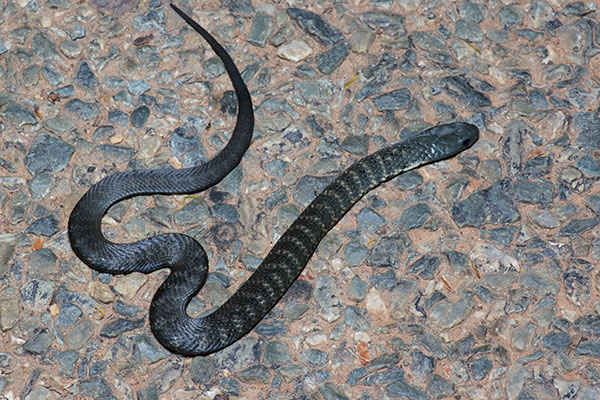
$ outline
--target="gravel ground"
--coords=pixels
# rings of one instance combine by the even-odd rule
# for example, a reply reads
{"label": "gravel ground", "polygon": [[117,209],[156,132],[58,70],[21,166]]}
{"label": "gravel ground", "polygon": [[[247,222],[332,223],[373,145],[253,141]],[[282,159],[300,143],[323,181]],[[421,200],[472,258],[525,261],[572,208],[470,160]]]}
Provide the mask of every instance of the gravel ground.
{"label": "gravel ground", "polygon": [[221,184],[197,196],[152,196],[128,200],[113,207],[105,218],[104,231],[112,240],[129,241],[168,231],[189,233],[206,247],[212,267],[208,282],[188,309],[194,316],[220,304],[249,276],[289,224],[328,181],[356,159],[429,126],[462,119],[480,126],[481,138],[474,147],[455,158],[402,175],[368,194],[326,237],[300,279],[258,327],[235,345],[208,357],[185,358],[169,354],[153,338],[146,319],[151,298],[168,271],[115,277],[91,271],[71,253],[65,228],[71,208],[92,183],[116,171],[148,167],[186,167],[207,160],[225,145],[235,120],[236,102],[221,63],[197,35],[162,1],[0,0],[0,366],[0,399],[386,399],[600,399],[600,391],[600,253],[600,16],[594,4],[559,0],[421,1],[365,0],[264,2],[236,0],[181,1],[179,5],[223,42],[242,72],[254,99],[256,121],[254,141],[241,163]]}

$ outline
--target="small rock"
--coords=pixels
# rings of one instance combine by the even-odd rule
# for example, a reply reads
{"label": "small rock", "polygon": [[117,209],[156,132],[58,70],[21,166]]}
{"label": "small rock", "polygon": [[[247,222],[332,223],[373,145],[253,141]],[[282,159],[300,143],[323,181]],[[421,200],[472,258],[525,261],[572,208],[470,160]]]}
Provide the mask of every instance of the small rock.
{"label": "small rock", "polygon": [[296,8],[289,8],[286,12],[292,19],[294,21],[299,24],[302,29],[321,44],[327,46],[332,46],[344,40],[345,39],[342,33],[323,19],[320,15],[310,11],[307,11]]}
{"label": "small rock", "polygon": [[386,111],[392,111],[399,110],[407,108],[411,99],[411,94],[409,90],[405,88],[401,88],[378,96],[372,100],[379,112]]}
{"label": "small rock", "polygon": [[33,125],[37,123],[37,119],[35,115],[33,110],[27,107],[17,103],[13,102],[9,102],[0,108],[0,116],[5,120],[15,126],[20,127],[27,125]]}
{"label": "small rock", "polygon": [[18,297],[14,296],[9,296],[0,298],[0,328],[3,332],[9,330],[15,326],[19,319],[19,313],[20,309]]}
{"label": "small rock", "polygon": [[88,291],[91,297],[95,300],[99,301],[103,303],[112,303],[115,298],[114,293],[110,290],[109,286],[101,282],[97,281],[93,281],[88,284]]}
{"label": "small rock", "polygon": [[301,61],[305,59],[312,54],[312,48],[304,41],[300,39],[295,39],[288,43],[284,44],[277,49],[277,55],[282,58],[290,61],[297,62]]}
{"label": "small rock", "polygon": [[148,278],[145,274],[138,272],[133,272],[133,273],[121,276],[119,276],[115,283],[113,287],[115,291],[123,296],[128,299],[132,299],[139,289],[147,282]]}
{"label": "small rock", "polygon": [[47,329],[42,329],[42,330],[26,342],[23,346],[23,348],[26,352],[37,355],[44,354],[47,352],[51,345],[52,341],[52,336],[48,333]]}

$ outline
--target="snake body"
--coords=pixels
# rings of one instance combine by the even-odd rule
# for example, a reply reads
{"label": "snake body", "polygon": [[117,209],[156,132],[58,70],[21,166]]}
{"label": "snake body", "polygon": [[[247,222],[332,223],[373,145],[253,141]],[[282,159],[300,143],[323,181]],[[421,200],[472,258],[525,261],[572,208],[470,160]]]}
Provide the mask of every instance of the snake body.
{"label": "snake body", "polygon": [[452,156],[468,148],[478,139],[479,131],[474,125],[462,122],[436,126],[411,139],[380,150],[356,162],[342,173],[313,200],[280,238],[258,268],[223,305],[207,316],[192,318],[186,312],[187,306],[203,285],[208,273],[207,255],[199,243],[188,235],[171,233],[158,235],[132,243],[115,243],[106,239],[101,232],[101,218],[113,204],[133,196],[153,194],[178,194],[199,192],[219,182],[238,164],[250,144],[254,123],[252,104],[249,93],[235,65],[227,53],[212,36],[178,8],[172,5],[173,9],[207,41],[223,62],[237,95],[238,103],[238,116],[230,141],[212,160],[195,167],[176,170],[171,169],[126,171],[109,176],[94,184],[75,206],[69,219],[68,230],[71,246],[77,256],[92,268],[102,272],[121,274],[136,271],[147,273],[167,267],[172,271],[152,298],[149,315],[151,329],[160,343],[172,352],[187,355],[206,355],[227,347],[249,332],[276,304],[303,270],[322,239],[355,203],[373,188],[405,171]]}

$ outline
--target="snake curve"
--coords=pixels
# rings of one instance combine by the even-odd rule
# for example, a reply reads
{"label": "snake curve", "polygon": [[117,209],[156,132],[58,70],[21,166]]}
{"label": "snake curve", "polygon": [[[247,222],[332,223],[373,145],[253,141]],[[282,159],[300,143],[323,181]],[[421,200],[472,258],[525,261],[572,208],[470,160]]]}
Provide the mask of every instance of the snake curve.
{"label": "snake curve", "polygon": [[123,274],[136,271],[147,273],[168,267],[172,271],[153,296],[149,313],[150,327],[160,343],[172,352],[187,355],[207,355],[229,346],[250,331],[273,308],[302,271],[326,233],[333,228],[349,209],[369,191],[399,174],[420,166],[453,156],[469,148],[478,140],[479,131],[476,126],[462,122],[434,126],[409,140],[386,147],[356,162],[343,172],[312,201],[280,238],[256,270],[223,305],[207,316],[192,318],[186,312],[187,305],[203,286],[208,273],[208,260],[205,251],[196,240],[187,235],[172,233],[158,235],[132,243],[114,243],[105,238],[101,230],[101,218],[111,206],[124,199],[139,195],[196,193],[215,185],[239,164],[251,141],[254,124],[254,116],[250,94],[236,66],[224,48],[206,31],[180,9],[171,4],[174,11],[205,39],[223,62],[237,96],[239,110],[236,123],[229,142],[214,158],[198,166],[181,169],[131,170],[108,176],[92,186],[77,203],[69,217],[68,234],[72,249],[78,257],[93,269],[111,274]]}

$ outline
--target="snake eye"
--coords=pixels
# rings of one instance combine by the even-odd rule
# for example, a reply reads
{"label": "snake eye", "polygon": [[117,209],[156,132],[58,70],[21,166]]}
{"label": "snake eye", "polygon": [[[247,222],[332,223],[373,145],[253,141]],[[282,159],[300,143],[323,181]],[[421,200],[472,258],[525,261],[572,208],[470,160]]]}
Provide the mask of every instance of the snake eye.
{"label": "snake eye", "polygon": [[466,147],[470,145],[472,142],[470,138],[467,138],[462,141],[462,145]]}

